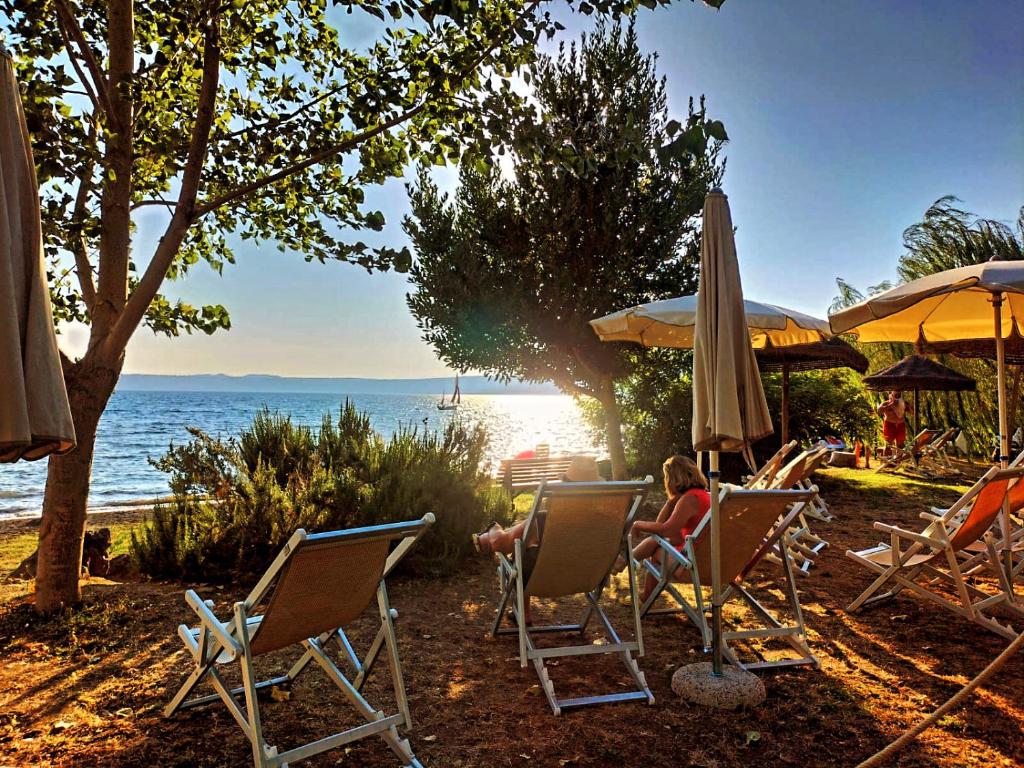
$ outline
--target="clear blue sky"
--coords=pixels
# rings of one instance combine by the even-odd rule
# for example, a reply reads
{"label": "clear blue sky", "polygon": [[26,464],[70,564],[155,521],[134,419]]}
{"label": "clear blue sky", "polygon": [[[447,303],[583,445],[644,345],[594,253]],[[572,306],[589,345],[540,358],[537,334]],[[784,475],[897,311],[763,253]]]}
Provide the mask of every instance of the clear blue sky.
{"label": "clear blue sky", "polygon": [[[660,71],[667,76],[672,113],[684,116],[688,97],[706,93],[710,115],[725,122],[730,138],[725,186],[732,205],[746,296],[825,316],[838,275],[861,287],[893,277],[903,229],[918,220],[928,205],[943,194],[955,194],[977,214],[1012,221],[1024,200],[1024,4],[1018,1],[916,0],[841,2],[728,0],[720,12],[684,1],[656,11],[640,11],[638,27],[642,46],[660,55]],[[420,338],[403,300],[408,286],[400,275],[370,275],[352,266],[305,264],[300,257],[244,245],[222,278],[200,271],[176,288],[188,301],[224,303],[232,313],[234,329],[214,336],[166,340],[141,331],[129,348],[126,371],[155,373],[254,372],[290,375],[415,377],[446,373]],[[404,244],[400,221],[407,207],[401,181],[368,192],[367,202],[384,211],[389,221],[382,242]],[[583,17],[569,19],[566,36],[574,36],[592,22]]]}

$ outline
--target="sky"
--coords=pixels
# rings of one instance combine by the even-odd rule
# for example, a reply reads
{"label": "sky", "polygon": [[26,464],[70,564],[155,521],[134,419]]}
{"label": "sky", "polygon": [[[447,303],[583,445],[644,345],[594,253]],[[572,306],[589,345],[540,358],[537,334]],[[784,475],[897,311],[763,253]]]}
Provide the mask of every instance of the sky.
{"label": "sky", "polygon": [[[1024,2],[966,0],[864,0],[843,2],[728,0],[720,11],[678,0],[669,7],[637,14],[641,47],[659,56],[659,72],[667,77],[670,113],[685,118],[688,97],[706,94],[709,117],[724,121],[729,137],[724,190],[730,197],[745,296],[825,317],[839,276],[860,288],[894,278],[904,229],[919,220],[928,206],[942,195],[955,194],[969,211],[1012,223],[1024,201]],[[446,368],[422,340],[404,302],[409,286],[402,274],[369,274],[354,265],[306,264],[298,254],[280,254],[272,244],[238,246],[236,266],[226,266],[223,278],[200,268],[170,291],[194,303],[223,303],[233,315],[231,331],[168,340],[141,329],[128,347],[126,373],[264,373],[301,376],[423,377],[446,374]],[[378,242],[404,246],[401,219],[408,207],[402,180],[367,191],[367,206],[384,211],[388,223]],[[137,253],[149,253],[161,228],[152,208],[141,220]],[[566,41],[591,27],[592,19],[562,12]],[[82,343],[82,332],[71,329],[61,340],[71,350]]]}

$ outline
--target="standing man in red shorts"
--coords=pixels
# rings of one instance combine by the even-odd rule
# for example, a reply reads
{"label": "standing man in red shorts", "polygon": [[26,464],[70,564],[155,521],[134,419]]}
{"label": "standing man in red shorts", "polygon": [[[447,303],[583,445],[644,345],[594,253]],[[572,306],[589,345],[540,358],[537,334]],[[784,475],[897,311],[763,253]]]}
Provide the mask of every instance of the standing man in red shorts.
{"label": "standing man in red shorts", "polygon": [[894,390],[889,393],[889,397],[875,410],[883,420],[883,436],[886,443],[886,455],[893,455],[906,441],[907,437],[906,418],[911,407],[903,400],[900,390]]}

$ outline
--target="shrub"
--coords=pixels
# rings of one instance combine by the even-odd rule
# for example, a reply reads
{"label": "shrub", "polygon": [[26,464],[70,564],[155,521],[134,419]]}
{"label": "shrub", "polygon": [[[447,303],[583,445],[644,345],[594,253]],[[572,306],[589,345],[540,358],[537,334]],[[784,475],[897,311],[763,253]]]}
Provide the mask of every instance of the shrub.
{"label": "shrub", "polygon": [[[692,454],[691,430],[692,406],[691,353],[679,350],[656,350],[661,354],[653,364],[638,366],[632,375],[617,387],[622,417],[624,442],[631,475],[659,474],[661,462],[672,453]],[[844,370],[793,373],[790,377],[789,436],[805,446],[829,434],[849,440],[874,441],[880,426],[867,392],[855,373]],[[754,444],[755,457],[762,462],[780,446],[781,374],[763,375],[764,390],[777,434]],[[585,417],[592,425],[596,437],[604,430],[603,411],[589,403],[581,402]],[[737,479],[745,466],[741,459],[725,454],[722,458],[723,475],[732,480]]]}
{"label": "shrub", "polygon": [[218,581],[259,575],[296,528],[319,531],[416,519],[431,511],[437,520],[405,562],[409,569],[439,573],[454,570],[471,551],[470,534],[493,520],[508,522],[513,508],[507,493],[493,486],[485,471],[486,434],[482,427],[453,422],[438,434],[405,427],[386,440],[373,430],[368,417],[347,401],[335,421],[326,413],[318,431],[293,423],[289,417],[263,410],[237,438],[215,439],[194,428],[188,444],[175,446],[153,464],[169,474],[174,500],[155,509],[153,519],[131,542],[141,570],[152,577]]}

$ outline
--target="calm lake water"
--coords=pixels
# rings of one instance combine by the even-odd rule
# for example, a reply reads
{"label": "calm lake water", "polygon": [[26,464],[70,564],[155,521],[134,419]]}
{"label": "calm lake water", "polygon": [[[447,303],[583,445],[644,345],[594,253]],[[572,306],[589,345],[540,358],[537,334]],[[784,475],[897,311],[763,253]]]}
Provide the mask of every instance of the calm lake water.
{"label": "calm lake water", "polygon": [[[317,394],[123,391],[115,393],[100,424],[94,463],[90,508],[100,508],[114,503],[165,496],[169,491],[165,475],[148,464],[147,457],[160,457],[171,442],[182,443],[189,438],[186,427],[197,427],[213,435],[236,435],[264,405],[281,414],[290,414],[296,422],[318,427],[325,411],[337,412],[346,395]],[[492,462],[546,441],[554,453],[595,452],[593,441],[572,398],[556,395],[464,395],[459,412],[438,411],[433,395],[347,395],[359,409],[369,413],[374,428],[387,437],[401,426],[414,425],[436,431],[455,417],[470,423],[481,423],[488,429]],[[41,507],[46,470],[45,461],[0,466],[0,517],[38,514]]]}

